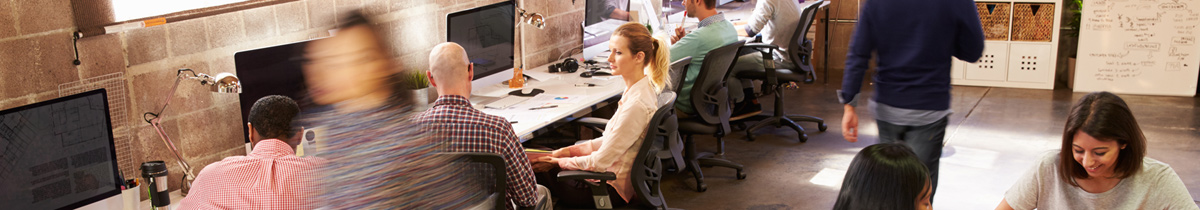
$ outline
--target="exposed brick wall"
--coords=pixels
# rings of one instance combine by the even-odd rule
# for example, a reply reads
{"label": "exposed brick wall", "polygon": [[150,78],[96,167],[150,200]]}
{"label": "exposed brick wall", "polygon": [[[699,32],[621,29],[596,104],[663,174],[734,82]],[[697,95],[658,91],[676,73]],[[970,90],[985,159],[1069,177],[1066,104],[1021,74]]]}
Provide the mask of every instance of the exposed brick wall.
{"label": "exposed brick wall", "polygon": [[[83,65],[72,65],[73,55],[71,32],[76,30],[72,17],[71,0],[0,0],[0,109],[7,109],[59,97],[58,85],[107,74],[122,72],[126,81],[128,109],[128,116],[135,165],[151,159],[168,161],[172,189],[177,189],[181,170],[159,139],[153,128],[143,121],[142,113],[156,109],[163,103],[165,91],[170,89],[176,68],[190,68],[200,73],[236,72],[232,59],[235,52],[328,36],[327,30],[337,22],[336,16],[349,9],[364,7],[367,14],[382,20],[381,25],[393,32],[402,43],[393,43],[396,57],[404,69],[428,69],[427,57],[432,46],[445,40],[445,18],[448,13],[494,3],[501,0],[304,0],[193,19],[118,33],[86,37],[79,41],[79,53]],[[237,95],[211,93],[196,85],[180,84],[163,124],[197,174],[204,166],[228,156],[245,154]],[[581,38],[580,25],[583,19],[584,1],[543,1],[527,0],[527,10],[544,14],[549,22],[544,30],[525,28],[528,66],[536,66],[556,61],[562,52],[579,47]]]}

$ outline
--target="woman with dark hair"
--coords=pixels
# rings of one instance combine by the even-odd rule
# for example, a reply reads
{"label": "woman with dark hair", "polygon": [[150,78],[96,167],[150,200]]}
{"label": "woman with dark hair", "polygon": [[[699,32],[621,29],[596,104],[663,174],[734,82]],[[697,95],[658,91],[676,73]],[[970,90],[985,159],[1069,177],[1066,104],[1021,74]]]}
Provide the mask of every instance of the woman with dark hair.
{"label": "woman with dark hair", "polygon": [[328,161],[305,187],[315,191],[309,207],[316,209],[464,209],[484,201],[483,191],[470,189],[463,176],[453,176],[458,172],[450,158],[435,154],[441,151],[437,142],[418,125],[412,122],[415,116],[411,109],[412,99],[408,91],[402,90],[403,83],[410,82],[400,78],[389,47],[393,42],[386,41],[389,36],[368,18],[357,12],[353,12],[342,20],[337,32],[333,37],[313,41],[306,45],[303,70],[312,101],[332,109],[308,117],[305,121],[323,131],[312,154]]}
{"label": "woman with dark hair", "polygon": [[931,209],[931,184],[928,171],[909,147],[903,144],[891,143],[884,143],[869,146],[861,150],[852,161],[843,181],[834,210],[898,210]]}
{"label": "woman with dark hair", "polygon": [[1072,109],[1067,119],[1060,151],[1042,157],[1040,162],[1012,186],[996,209],[1194,209],[1199,209],[1179,177],[1169,165],[1145,156],[1146,152],[1146,140],[1127,104],[1116,95],[1106,92],[1096,92],[1085,95]]}

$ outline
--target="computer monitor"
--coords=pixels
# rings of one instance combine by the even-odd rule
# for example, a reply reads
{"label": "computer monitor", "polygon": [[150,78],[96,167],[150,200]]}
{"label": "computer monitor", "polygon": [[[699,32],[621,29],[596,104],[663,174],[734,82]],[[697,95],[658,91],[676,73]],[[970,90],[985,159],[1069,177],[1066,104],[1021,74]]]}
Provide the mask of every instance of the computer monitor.
{"label": "computer monitor", "polygon": [[630,0],[586,0],[585,11],[585,19],[583,25],[584,34],[583,35],[583,55],[585,60],[591,60],[597,56],[604,55],[608,48],[607,43],[615,29],[629,20],[627,14],[625,19],[615,18],[620,16],[613,13],[627,13],[629,10]]}
{"label": "computer monitor", "polygon": [[513,68],[515,7],[512,1],[505,1],[485,6],[447,14],[447,41],[456,43],[462,46],[467,53],[470,60],[474,65],[474,78],[478,79]]}
{"label": "computer monitor", "polygon": [[120,195],[122,179],[118,166],[106,91],[100,89],[1,111],[0,116],[0,203],[4,209],[73,209]]}
{"label": "computer monitor", "polygon": [[[239,95],[239,101],[241,109],[241,120],[245,142],[249,142],[249,130],[244,126],[248,121],[248,115],[253,105],[258,99],[270,95],[282,95],[292,98],[300,107],[303,114],[314,113],[324,109],[325,107],[313,103],[308,94],[302,67],[305,45],[313,40],[311,40],[237,52],[234,56],[235,67],[242,86],[242,91]],[[307,143],[313,139],[306,139]]]}

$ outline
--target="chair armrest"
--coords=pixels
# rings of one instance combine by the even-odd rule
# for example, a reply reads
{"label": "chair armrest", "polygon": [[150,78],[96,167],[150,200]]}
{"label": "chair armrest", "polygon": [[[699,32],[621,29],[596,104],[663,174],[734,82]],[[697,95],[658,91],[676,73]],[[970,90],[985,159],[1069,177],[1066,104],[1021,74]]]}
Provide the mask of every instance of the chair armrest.
{"label": "chair armrest", "polygon": [[766,49],[777,50],[780,48],[777,46],[772,44],[762,43],[746,43],[743,47],[743,49],[747,48],[760,49]]}
{"label": "chair armrest", "polygon": [[571,122],[579,125],[593,127],[601,129],[605,128],[609,120],[610,119],[606,119],[594,117],[584,117],[576,119],[575,120]]}
{"label": "chair armrest", "polygon": [[581,180],[583,179],[608,180],[616,180],[616,175],[612,172],[604,172],[602,173],[586,171],[573,171],[562,171],[558,173],[557,177],[561,179]]}

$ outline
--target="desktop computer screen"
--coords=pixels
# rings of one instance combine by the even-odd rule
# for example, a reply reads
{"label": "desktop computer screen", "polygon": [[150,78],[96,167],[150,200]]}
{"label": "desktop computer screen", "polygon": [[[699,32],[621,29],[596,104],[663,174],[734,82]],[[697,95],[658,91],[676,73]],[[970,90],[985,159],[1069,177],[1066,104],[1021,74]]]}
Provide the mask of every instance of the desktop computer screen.
{"label": "desktop computer screen", "polygon": [[447,41],[456,43],[462,46],[467,53],[470,60],[474,65],[474,78],[478,79],[513,68],[515,8],[512,1],[505,1],[499,3],[452,13],[447,16]]}
{"label": "desktop computer screen", "polygon": [[104,89],[100,89],[6,110],[0,112],[0,204],[2,209],[72,209],[120,195],[122,179],[118,167],[106,93]]}
{"label": "desktop computer screen", "polygon": [[270,95],[282,95],[292,98],[300,107],[303,114],[319,112],[324,107],[314,104],[308,94],[302,67],[305,45],[312,40],[237,52],[234,56],[236,73],[240,80],[242,87],[242,92],[239,96],[243,133],[242,137],[246,138],[244,142],[249,142],[248,131],[244,126],[248,121],[248,115],[253,105],[258,99]]}

